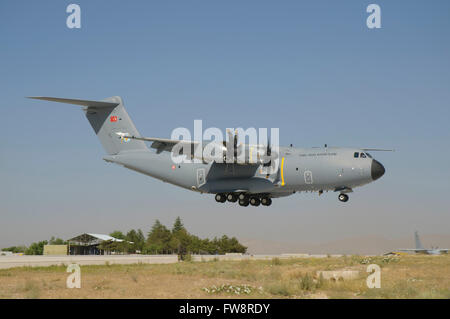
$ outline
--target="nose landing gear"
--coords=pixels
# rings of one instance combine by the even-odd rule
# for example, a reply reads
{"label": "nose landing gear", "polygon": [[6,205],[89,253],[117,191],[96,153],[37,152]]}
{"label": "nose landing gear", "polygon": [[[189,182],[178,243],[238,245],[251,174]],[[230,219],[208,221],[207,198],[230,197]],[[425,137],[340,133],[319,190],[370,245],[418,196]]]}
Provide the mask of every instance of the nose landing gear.
{"label": "nose landing gear", "polygon": [[347,202],[349,198],[349,196],[343,193],[340,193],[338,197],[339,201],[343,202]]}

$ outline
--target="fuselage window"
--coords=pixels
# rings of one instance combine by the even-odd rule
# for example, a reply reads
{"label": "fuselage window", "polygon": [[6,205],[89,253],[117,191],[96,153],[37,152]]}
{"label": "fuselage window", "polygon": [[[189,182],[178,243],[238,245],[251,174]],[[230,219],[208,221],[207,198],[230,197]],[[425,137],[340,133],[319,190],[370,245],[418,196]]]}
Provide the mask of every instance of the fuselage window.
{"label": "fuselage window", "polygon": [[363,153],[361,153],[360,156],[362,158],[366,158],[366,155]]}
{"label": "fuselage window", "polygon": [[354,158],[358,158],[359,157],[359,153],[357,152],[354,153]]}

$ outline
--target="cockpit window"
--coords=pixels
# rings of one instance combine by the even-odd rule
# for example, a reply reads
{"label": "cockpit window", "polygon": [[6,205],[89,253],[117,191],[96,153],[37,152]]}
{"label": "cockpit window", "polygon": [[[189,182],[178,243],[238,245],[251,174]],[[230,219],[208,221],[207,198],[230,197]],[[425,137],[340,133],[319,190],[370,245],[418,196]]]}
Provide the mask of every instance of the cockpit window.
{"label": "cockpit window", "polygon": [[354,158],[372,158],[372,157],[369,153],[365,152],[367,153],[360,152],[362,153],[356,152],[354,152]]}

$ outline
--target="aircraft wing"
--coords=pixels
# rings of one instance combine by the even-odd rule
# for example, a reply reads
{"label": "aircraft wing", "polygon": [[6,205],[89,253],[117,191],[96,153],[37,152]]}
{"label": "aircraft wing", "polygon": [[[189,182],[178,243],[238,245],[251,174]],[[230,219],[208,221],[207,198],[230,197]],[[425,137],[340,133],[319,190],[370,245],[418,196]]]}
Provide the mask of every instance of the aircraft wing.
{"label": "aircraft wing", "polygon": [[[228,165],[259,166],[261,163],[272,167],[275,159],[278,158],[278,153],[269,146],[242,144],[238,146],[236,137],[229,137],[233,141],[232,150],[228,149],[228,142],[214,142],[216,147],[219,147],[220,151],[223,152],[223,156],[228,156],[229,152],[234,152],[234,162],[227,162]],[[199,157],[195,151],[196,147],[200,145],[200,142],[187,140],[177,140],[161,138],[132,136],[121,132],[115,132],[123,139],[132,139],[150,142],[152,142],[151,147],[157,150],[157,154],[164,151],[173,152],[182,155],[184,147],[190,147],[190,153],[193,158],[197,158],[206,162],[215,162],[218,157],[203,154],[203,151]],[[240,161],[236,159],[243,150],[247,155]],[[175,145],[180,148],[174,150]],[[261,153],[261,148],[264,151]]]}
{"label": "aircraft wing", "polygon": [[155,142],[170,145],[175,145],[179,143],[197,144],[199,143],[195,141],[175,140],[162,138],[144,137],[128,136],[124,134],[123,135],[121,134],[115,133],[125,138],[140,140],[144,141]]}
{"label": "aircraft wing", "polygon": [[177,140],[161,138],[147,137],[143,137],[129,136],[123,133],[118,132],[117,135],[121,136],[122,139],[132,139],[150,142],[153,142],[151,146],[153,148],[157,149],[158,153],[162,152],[163,151],[172,151],[173,147],[178,144],[185,145],[190,145],[194,147],[200,143],[196,141]]}

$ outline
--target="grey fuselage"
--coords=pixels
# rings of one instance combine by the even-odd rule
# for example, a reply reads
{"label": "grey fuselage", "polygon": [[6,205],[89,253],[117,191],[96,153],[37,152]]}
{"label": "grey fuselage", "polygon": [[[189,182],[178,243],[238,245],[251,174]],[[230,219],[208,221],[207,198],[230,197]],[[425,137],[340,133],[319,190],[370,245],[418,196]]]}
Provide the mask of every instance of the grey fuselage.
{"label": "grey fuselage", "polygon": [[385,172],[381,164],[368,156],[355,158],[355,153],[368,154],[362,150],[357,149],[328,147],[324,148],[305,148],[279,147],[278,173],[268,176],[260,171],[261,165],[245,165],[209,163],[188,163],[174,164],[169,151],[158,153],[152,149],[122,152],[116,155],[111,155],[104,158],[107,162],[112,162],[171,184],[203,193],[244,192],[251,194],[268,194],[272,197],[287,196],[296,192],[307,191],[330,191],[351,192],[353,188],[367,184],[380,177]]}

